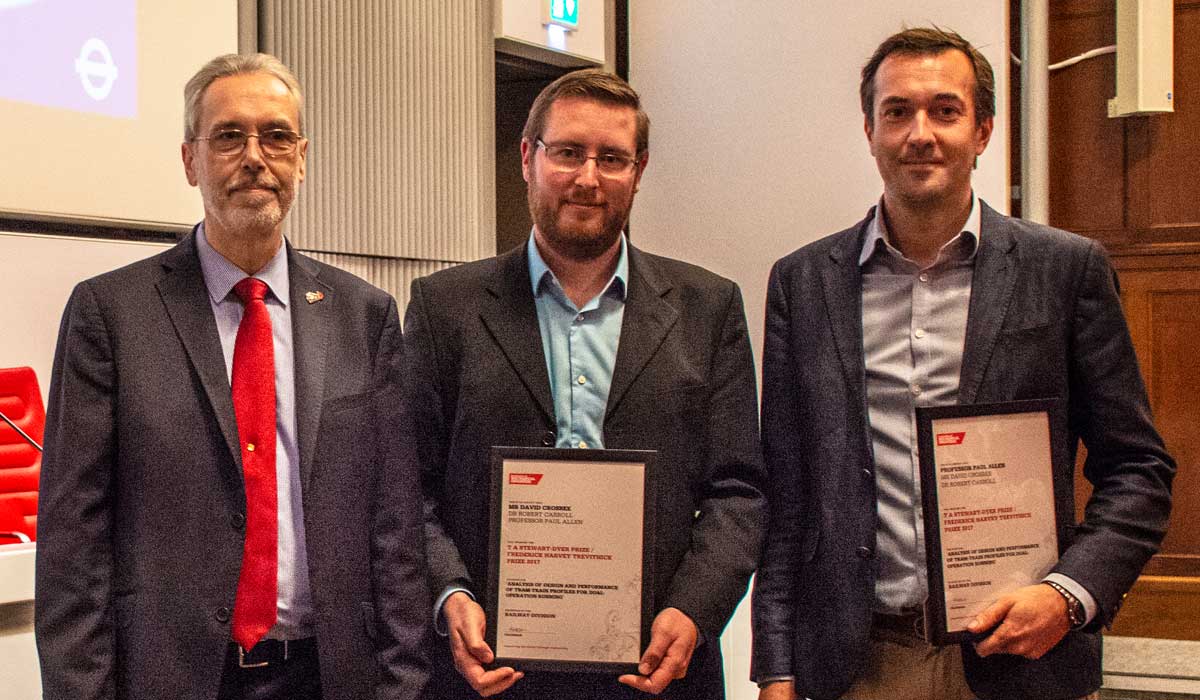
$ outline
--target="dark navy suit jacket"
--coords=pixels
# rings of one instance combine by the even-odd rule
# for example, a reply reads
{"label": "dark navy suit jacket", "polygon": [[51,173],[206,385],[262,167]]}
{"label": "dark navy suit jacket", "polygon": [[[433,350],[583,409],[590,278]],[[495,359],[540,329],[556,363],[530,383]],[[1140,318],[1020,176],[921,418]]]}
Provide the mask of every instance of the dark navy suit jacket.
{"label": "dark navy suit jacket", "polygon": [[[1046,700],[1084,696],[1101,685],[1099,626],[1110,624],[1126,593],[1161,540],[1168,520],[1174,464],[1152,424],[1146,394],[1107,258],[1096,241],[1000,215],[982,203],[981,238],[976,260],[959,387],[962,405],[1059,396],[1067,402],[1070,440],[1056,464],[1074,465],[1078,437],[1088,447],[1084,474],[1094,487],[1083,522],[1074,523],[1073,472],[1066,467],[1054,476],[1061,542],[1066,546],[1055,569],[1083,585],[1099,603],[1099,615],[1088,629],[1072,633],[1036,662],[1007,654],[981,659],[964,644],[966,680],[981,698]],[[753,597],[753,678],[795,675],[798,694],[824,700],[842,695],[865,666],[877,568],[874,559],[877,498],[865,392],[859,254],[872,213],[858,225],[807,246],[777,262],[770,276],[764,346],[763,439],[769,474],[770,525]]]}

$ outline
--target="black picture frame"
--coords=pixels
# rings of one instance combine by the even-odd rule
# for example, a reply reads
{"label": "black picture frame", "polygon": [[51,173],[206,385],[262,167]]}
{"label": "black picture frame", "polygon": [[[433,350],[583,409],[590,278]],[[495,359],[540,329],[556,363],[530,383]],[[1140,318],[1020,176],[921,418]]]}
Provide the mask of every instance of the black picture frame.
{"label": "black picture frame", "polygon": [[[497,651],[497,640],[506,623],[498,615],[501,580],[501,548],[503,521],[502,503],[505,487],[502,468],[507,460],[535,460],[545,462],[551,467],[556,462],[573,463],[588,462],[601,471],[606,463],[637,463],[642,465],[642,543],[640,621],[639,658],[650,641],[650,629],[655,613],[655,603],[653,593],[654,569],[653,542],[656,495],[655,482],[652,475],[656,452],[644,450],[577,449],[494,446],[491,450],[491,463],[489,511],[489,549],[487,585],[484,607],[488,622],[484,640]],[[583,658],[568,660],[527,656],[497,656],[490,668],[510,666],[519,670],[620,674],[637,673],[637,663],[620,663]],[[612,518],[621,517],[621,510],[614,509]],[[602,522],[594,527],[604,527]]]}
{"label": "black picture frame", "polygon": [[946,607],[945,582],[943,575],[941,517],[935,460],[934,422],[945,419],[997,416],[1028,413],[1044,413],[1047,418],[1050,438],[1049,453],[1051,461],[1047,468],[1053,494],[1056,551],[1060,556],[1066,540],[1066,530],[1073,516],[1073,451],[1069,446],[1065,402],[1057,397],[1003,402],[916,408],[916,417],[927,574],[929,593],[925,606],[926,633],[931,644],[940,645],[977,641],[990,634],[990,630],[979,633],[947,630],[948,611]]}

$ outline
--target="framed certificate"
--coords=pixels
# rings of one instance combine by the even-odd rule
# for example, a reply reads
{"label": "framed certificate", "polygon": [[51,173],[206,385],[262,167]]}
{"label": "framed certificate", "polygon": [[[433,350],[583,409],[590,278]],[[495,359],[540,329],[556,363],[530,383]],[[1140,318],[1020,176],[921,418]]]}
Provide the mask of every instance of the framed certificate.
{"label": "framed certificate", "polygon": [[947,644],[976,638],[965,629],[968,623],[1001,595],[1041,580],[1060,558],[1054,473],[1056,462],[1067,458],[1065,412],[1062,400],[1048,399],[993,404],[916,408],[929,594],[926,609],[929,638],[933,644]]}
{"label": "framed certificate", "polygon": [[634,674],[648,640],[654,610],[651,592],[652,568],[650,543],[654,497],[649,476],[655,454],[651,451],[559,449],[492,447],[490,519],[491,524],[486,639],[496,655],[495,666],[512,666],[522,670],[585,671]]}

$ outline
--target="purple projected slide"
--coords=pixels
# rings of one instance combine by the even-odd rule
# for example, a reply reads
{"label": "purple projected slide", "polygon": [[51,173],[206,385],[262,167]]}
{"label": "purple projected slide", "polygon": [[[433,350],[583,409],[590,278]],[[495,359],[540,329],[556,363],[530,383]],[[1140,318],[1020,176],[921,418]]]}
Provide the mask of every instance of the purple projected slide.
{"label": "purple projected slide", "polygon": [[136,0],[0,0],[0,98],[52,107],[126,118],[137,117],[137,89]]}

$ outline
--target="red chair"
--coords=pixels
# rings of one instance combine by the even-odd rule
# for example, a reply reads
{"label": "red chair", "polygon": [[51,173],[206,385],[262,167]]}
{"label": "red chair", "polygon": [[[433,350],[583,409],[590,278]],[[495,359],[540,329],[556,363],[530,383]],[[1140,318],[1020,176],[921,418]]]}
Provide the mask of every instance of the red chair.
{"label": "red chair", "polygon": [[[0,544],[36,540],[36,517],[41,451],[0,418]],[[29,367],[0,368],[0,411],[31,439],[40,445],[44,436],[45,411],[35,372]]]}

